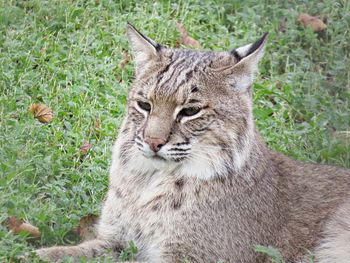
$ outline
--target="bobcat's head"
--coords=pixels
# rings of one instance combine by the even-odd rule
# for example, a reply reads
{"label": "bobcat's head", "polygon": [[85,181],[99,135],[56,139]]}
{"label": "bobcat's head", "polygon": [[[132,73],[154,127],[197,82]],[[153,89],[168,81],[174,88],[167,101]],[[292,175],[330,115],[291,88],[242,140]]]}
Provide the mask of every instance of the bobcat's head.
{"label": "bobcat's head", "polygon": [[251,148],[254,143],[254,125],[252,115],[251,87],[258,62],[263,54],[264,45],[266,41],[266,34],[256,42],[236,49],[229,52],[217,52],[166,48],[140,33],[133,26],[127,25],[127,35],[134,51],[136,76],[129,94],[127,116],[121,131],[120,157],[122,162],[137,170],[144,171],[155,169],[172,169],[190,176],[206,179],[226,174],[230,170],[238,170],[245,166],[251,152]]}

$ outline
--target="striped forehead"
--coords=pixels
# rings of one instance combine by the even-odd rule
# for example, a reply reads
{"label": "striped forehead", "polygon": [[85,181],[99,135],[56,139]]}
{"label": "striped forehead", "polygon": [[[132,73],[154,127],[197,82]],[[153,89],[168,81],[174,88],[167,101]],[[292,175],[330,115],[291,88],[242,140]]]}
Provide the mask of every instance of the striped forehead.
{"label": "striped forehead", "polygon": [[171,59],[168,63],[166,63],[159,69],[154,77],[156,81],[149,91],[148,95],[153,98],[157,100],[167,100],[177,98],[177,100],[184,100],[186,96],[190,93],[191,89],[191,85],[198,76],[199,73],[208,62],[208,57],[203,53],[199,53],[198,51],[184,50],[185,51],[176,52],[176,51],[172,54]]}

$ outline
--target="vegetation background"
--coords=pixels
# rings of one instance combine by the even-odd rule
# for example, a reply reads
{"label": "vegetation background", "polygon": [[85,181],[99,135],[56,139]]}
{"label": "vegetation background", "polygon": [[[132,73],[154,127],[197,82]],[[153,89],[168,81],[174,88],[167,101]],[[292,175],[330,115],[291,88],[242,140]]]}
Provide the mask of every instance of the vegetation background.
{"label": "vegetation background", "polygon": [[[120,66],[124,51],[129,49],[125,33],[125,26],[128,21],[160,43],[171,46],[177,45],[180,35],[176,27],[176,21],[181,22],[193,38],[199,41],[204,49],[227,50],[252,42],[266,32],[270,32],[266,53],[260,67],[260,74],[254,87],[255,115],[258,127],[269,146],[294,158],[310,162],[318,162],[350,167],[349,129],[350,125],[350,2],[329,0],[320,1],[220,0],[159,1],[57,0],[48,1],[30,0],[26,1],[0,0],[0,262],[18,262],[21,254],[42,246],[76,243],[79,239],[73,230],[79,223],[80,218],[89,214],[98,214],[107,189],[108,170],[111,156],[111,147],[124,114],[128,89],[133,77],[133,67],[131,62],[124,67]],[[6,226],[8,216],[15,216],[38,227],[42,238],[34,239],[25,234],[14,235]],[[297,18],[301,12],[318,15],[327,23],[327,30],[316,34],[309,28],[304,28]],[[39,123],[27,109],[34,103],[44,103],[54,110],[54,118],[50,124]],[[90,150],[79,149],[85,141],[92,145]]]}

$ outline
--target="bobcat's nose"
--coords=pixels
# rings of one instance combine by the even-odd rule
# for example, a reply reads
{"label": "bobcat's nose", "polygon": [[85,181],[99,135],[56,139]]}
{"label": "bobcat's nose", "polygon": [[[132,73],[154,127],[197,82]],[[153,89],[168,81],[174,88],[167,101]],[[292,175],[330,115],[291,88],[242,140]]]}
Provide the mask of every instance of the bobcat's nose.
{"label": "bobcat's nose", "polygon": [[147,143],[154,152],[158,152],[162,146],[163,146],[167,143],[166,142],[164,139],[158,138],[152,138],[148,137],[143,140]]}

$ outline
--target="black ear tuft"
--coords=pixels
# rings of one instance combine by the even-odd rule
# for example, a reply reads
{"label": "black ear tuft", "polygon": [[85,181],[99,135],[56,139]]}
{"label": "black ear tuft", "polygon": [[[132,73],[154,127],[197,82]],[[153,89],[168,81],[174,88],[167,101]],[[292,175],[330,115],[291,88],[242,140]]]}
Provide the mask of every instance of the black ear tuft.
{"label": "black ear tuft", "polygon": [[238,62],[242,59],[242,58],[234,48],[231,52],[231,54],[235,57]]}
{"label": "black ear tuft", "polygon": [[235,58],[237,61],[238,62],[252,54],[262,47],[263,47],[265,42],[268,35],[268,33],[265,33],[262,37],[255,42],[251,44],[246,45],[235,49],[230,52]]}
{"label": "black ear tuft", "polygon": [[268,33],[265,33],[260,39],[253,43],[247,52],[245,56],[248,56],[256,51],[263,43],[267,37],[268,35]]}
{"label": "black ear tuft", "polygon": [[247,91],[252,84],[254,79],[254,76],[258,69],[258,65],[261,58],[263,57],[265,44],[267,39],[268,33],[266,33],[260,38],[256,42],[239,47],[231,51],[230,54],[234,57],[236,61],[232,66],[228,67],[227,75],[231,76],[234,86],[240,90],[244,90]]}
{"label": "black ear tuft", "polygon": [[159,50],[163,47],[162,46],[154,41],[148,37],[146,36],[135,28],[131,23],[127,22],[127,27],[126,25],[127,30],[131,28],[134,31],[138,34],[150,44],[157,50],[155,51],[161,51]]}

